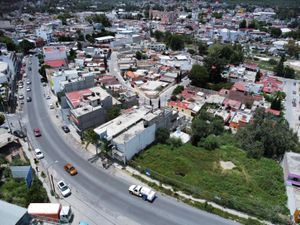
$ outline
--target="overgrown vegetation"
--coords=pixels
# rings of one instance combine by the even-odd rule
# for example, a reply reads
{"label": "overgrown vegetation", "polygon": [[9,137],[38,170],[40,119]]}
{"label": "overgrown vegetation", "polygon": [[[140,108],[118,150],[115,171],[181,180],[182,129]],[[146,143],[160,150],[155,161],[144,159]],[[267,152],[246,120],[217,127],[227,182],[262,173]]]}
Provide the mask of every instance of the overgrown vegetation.
{"label": "overgrown vegetation", "polygon": [[239,141],[241,147],[246,151],[249,156],[256,158],[260,158],[263,156],[270,158],[279,159],[282,157],[286,150],[291,151],[298,151],[299,145],[297,134],[292,131],[289,127],[287,121],[281,118],[275,118],[270,114],[265,113],[264,111],[259,109],[255,114],[253,123],[247,125],[239,130],[237,134],[237,138]]}
{"label": "overgrown vegetation", "polygon": [[[135,158],[132,164],[143,172],[145,168],[149,168],[154,179],[158,179],[164,183],[172,185],[176,190],[180,190],[199,198],[203,198],[240,211],[281,224],[286,224],[288,220],[288,211],[286,207],[286,198],[282,170],[279,164],[273,160],[265,158],[259,160],[247,157],[247,153],[234,146],[232,137],[228,134],[223,134],[219,139],[222,146],[213,151],[209,151],[201,147],[197,147],[187,144],[172,150],[168,145],[157,144],[152,147]],[[231,170],[223,170],[220,165],[220,160],[227,161],[231,161],[236,167]],[[283,215],[284,220],[279,215]]]}

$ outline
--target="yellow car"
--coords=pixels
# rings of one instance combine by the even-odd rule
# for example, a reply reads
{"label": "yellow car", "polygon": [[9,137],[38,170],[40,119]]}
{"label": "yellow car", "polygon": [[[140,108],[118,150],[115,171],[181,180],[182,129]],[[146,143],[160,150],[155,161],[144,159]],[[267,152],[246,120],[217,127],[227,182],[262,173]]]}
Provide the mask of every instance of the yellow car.
{"label": "yellow car", "polygon": [[72,174],[72,176],[77,174],[78,173],[74,166],[70,163],[68,163],[64,166],[64,170],[67,171],[71,176]]}

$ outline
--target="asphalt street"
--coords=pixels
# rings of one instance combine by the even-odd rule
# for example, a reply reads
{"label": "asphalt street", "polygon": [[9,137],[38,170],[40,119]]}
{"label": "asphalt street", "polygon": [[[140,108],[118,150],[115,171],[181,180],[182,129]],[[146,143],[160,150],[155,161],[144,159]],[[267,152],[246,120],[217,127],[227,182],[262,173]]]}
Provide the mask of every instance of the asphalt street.
{"label": "asphalt street", "polygon": [[[110,175],[107,171],[99,169],[82,157],[82,155],[76,145],[73,145],[66,141],[65,135],[50,118],[49,111],[47,108],[38,73],[38,58],[32,57],[32,71],[27,75],[32,82],[31,86],[32,90],[30,94],[32,97],[32,102],[26,104],[24,108],[24,118],[27,128],[28,134],[31,138],[31,143],[36,147],[40,148],[44,152],[45,160],[50,163],[58,159],[59,163],[53,165],[53,169],[74,189],[84,196],[84,200],[95,206],[95,209],[100,209],[104,211],[120,221],[132,221],[133,223],[155,225],[219,225],[237,224],[237,223],[197,209],[177,201],[176,199],[158,194],[158,198],[152,203],[145,202],[141,199],[128,194],[128,188],[130,184],[124,179]],[[68,162],[72,162],[79,172],[77,176],[71,177],[63,170],[63,165]],[[35,128],[40,128],[43,136],[35,138],[32,131]],[[116,224],[113,220],[110,224]],[[102,224],[100,220],[98,224]]]}

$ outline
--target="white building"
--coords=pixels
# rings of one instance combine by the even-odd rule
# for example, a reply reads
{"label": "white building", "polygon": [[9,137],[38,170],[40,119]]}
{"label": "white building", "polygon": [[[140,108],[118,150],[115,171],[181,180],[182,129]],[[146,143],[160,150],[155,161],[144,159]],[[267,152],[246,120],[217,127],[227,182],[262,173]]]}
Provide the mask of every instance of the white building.
{"label": "white building", "polygon": [[58,93],[58,92],[62,91],[61,88],[61,82],[66,81],[67,81],[78,78],[78,71],[76,70],[65,70],[63,71],[58,71],[53,73],[50,77],[50,83],[51,89],[54,93]]}
{"label": "white building", "polygon": [[53,37],[53,32],[51,24],[43,24],[40,28],[36,29],[36,36],[39,37],[40,37],[47,43],[51,42]]}
{"label": "white building", "polygon": [[136,154],[149,145],[155,140],[155,132],[157,128],[164,127],[168,129],[172,127],[173,121],[177,121],[176,119],[178,114],[169,109],[163,110],[158,110],[153,112],[152,109],[147,108],[143,107],[144,108],[133,109],[132,111],[125,113],[114,119],[94,129],[95,132],[99,135],[100,139],[104,139],[110,142],[112,146],[112,153],[113,157],[125,163],[129,160]]}
{"label": "white building", "polygon": [[0,62],[0,84],[7,83],[8,81],[8,72],[9,74],[8,64],[4,62]]}
{"label": "white building", "polygon": [[[9,52],[7,53],[2,53],[2,55],[0,57],[0,61],[1,65],[0,74],[5,74],[7,81],[5,82],[9,82],[9,83],[13,81],[14,77],[16,74],[17,61],[17,57],[15,53],[13,52]],[[2,80],[5,79],[3,75],[2,76]]]}

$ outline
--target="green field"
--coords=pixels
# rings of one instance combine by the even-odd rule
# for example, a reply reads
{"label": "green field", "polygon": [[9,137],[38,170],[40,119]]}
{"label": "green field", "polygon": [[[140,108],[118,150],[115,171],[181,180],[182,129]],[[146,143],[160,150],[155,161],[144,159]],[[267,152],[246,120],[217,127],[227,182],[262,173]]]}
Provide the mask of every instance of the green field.
{"label": "green field", "polygon": [[[273,160],[264,158],[257,160],[247,157],[245,152],[232,145],[228,144],[223,146],[219,149],[213,151],[209,151],[187,144],[172,150],[168,145],[155,145],[137,156],[132,163],[135,167],[139,166],[140,171],[146,168],[151,168],[151,176],[165,183],[171,184],[177,190],[182,190],[196,197],[202,198],[213,201],[225,206],[245,212],[252,215],[272,221],[284,224],[282,217],[287,219],[288,212],[286,205],[287,199],[285,191],[282,169],[278,163]],[[234,169],[224,171],[221,167],[219,162],[220,160],[233,162],[236,166]]]}

